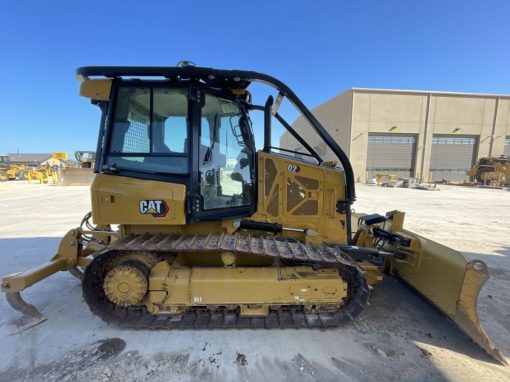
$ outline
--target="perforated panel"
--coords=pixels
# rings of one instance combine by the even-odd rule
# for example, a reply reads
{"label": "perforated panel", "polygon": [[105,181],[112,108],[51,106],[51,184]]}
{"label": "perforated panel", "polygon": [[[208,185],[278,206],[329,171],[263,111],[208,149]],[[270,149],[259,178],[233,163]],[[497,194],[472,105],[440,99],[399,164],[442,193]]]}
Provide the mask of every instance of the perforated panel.
{"label": "perforated panel", "polygon": [[271,197],[270,201],[267,208],[267,213],[275,217],[279,216],[279,186],[277,183],[274,189],[274,192]]}
{"label": "perforated panel", "polygon": [[307,172],[307,176],[299,175],[293,172],[286,172],[286,208],[285,215],[289,217],[304,216],[315,216],[318,214],[319,206],[318,198],[320,198],[319,189],[320,191],[320,183],[318,178],[312,178],[321,176],[320,172],[312,172]]}
{"label": "perforated panel", "polygon": [[264,159],[264,194],[265,198],[269,199],[266,209],[267,213],[272,216],[275,217],[279,216],[280,191],[280,187],[278,183],[278,171],[275,162],[269,158]]}
{"label": "perforated panel", "polygon": [[277,170],[273,160],[266,158],[265,161],[265,176],[264,180],[265,184],[265,194],[266,198],[269,195],[271,188],[276,180]]}
{"label": "perforated panel", "polygon": [[124,139],[123,152],[130,153],[149,153],[149,144],[148,125],[137,121],[130,121],[129,126],[126,132]]}
{"label": "perforated panel", "polygon": [[[325,166],[319,166],[292,159],[286,156],[261,151],[257,153],[259,166],[258,177],[258,199],[257,212],[250,217],[254,220],[281,224],[285,227],[290,227],[298,229],[310,229],[318,232],[321,237],[329,242],[347,243],[347,234],[345,220],[347,216],[338,212],[336,206],[339,200],[345,200],[345,179],[343,171]],[[292,237],[302,238],[302,234],[298,231],[290,231],[285,234]],[[306,240],[314,241],[319,239],[306,236]]]}
{"label": "perforated panel", "polygon": [[305,177],[301,176],[295,176],[295,179],[299,182],[306,188],[311,190],[315,190],[319,188],[319,182],[318,180]]}
{"label": "perforated panel", "polygon": [[287,178],[287,210],[290,211],[305,199],[305,191],[293,178]]}
{"label": "perforated panel", "polygon": [[316,200],[307,200],[303,205],[296,209],[293,213],[295,215],[316,215],[318,212],[318,201]]}

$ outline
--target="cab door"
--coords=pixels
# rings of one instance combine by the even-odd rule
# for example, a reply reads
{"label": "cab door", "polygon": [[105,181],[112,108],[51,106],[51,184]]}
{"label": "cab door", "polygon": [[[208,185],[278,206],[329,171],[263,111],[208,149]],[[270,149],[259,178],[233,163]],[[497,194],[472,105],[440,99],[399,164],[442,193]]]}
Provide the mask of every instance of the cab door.
{"label": "cab door", "polygon": [[196,170],[193,175],[197,180],[196,184],[197,192],[193,192],[192,209],[192,221],[221,220],[225,218],[250,216],[255,211],[255,174],[254,159],[255,151],[253,137],[245,111],[240,103],[228,96],[202,92],[200,98],[204,101],[200,105],[198,142],[196,148],[197,157]]}

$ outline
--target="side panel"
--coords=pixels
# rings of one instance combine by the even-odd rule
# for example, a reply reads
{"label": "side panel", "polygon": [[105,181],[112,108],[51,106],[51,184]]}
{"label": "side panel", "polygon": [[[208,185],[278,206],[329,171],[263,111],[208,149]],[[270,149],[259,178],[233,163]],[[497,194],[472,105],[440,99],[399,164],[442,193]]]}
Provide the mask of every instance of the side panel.
{"label": "side panel", "polygon": [[344,173],[337,169],[319,166],[264,152],[258,152],[258,200],[257,213],[251,218],[281,224],[287,227],[303,229],[309,228],[319,233],[320,239],[335,243],[347,243],[346,216],[336,211],[336,203],[345,199],[345,182]]}
{"label": "side panel", "polygon": [[193,306],[238,306],[246,308],[252,304],[265,306],[263,315],[267,315],[267,309],[269,305],[303,305],[308,307],[324,305],[337,307],[347,295],[347,284],[338,274],[336,270],[329,269],[315,270],[306,266],[277,268],[273,267],[195,267],[191,268],[177,267],[173,268],[166,262],[161,262],[153,268],[150,279],[150,291],[145,300],[146,305],[152,313],[178,311],[180,307]]}
{"label": "side panel", "polygon": [[138,224],[149,225],[186,225],[185,206],[186,186],[178,184],[103,174],[96,174],[91,187],[91,192],[93,219],[95,224],[113,224],[134,225]]}

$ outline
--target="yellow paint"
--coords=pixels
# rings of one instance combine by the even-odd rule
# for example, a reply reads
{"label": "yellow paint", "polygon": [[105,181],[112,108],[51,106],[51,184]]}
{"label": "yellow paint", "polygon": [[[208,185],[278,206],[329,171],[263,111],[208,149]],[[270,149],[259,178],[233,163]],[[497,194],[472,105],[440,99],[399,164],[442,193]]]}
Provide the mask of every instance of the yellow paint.
{"label": "yellow paint", "polygon": [[57,159],[63,161],[68,159],[68,155],[67,152],[56,152],[52,153],[52,158]]}
{"label": "yellow paint", "polygon": [[87,80],[80,83],[80,96],[96,100],[103,100],[107,101],[110,99],[110,95],[112,84],[112,79],[95,79],[93,80]]}
{"label": "yellow paint", "polygon": [[[325,240],[332,243],[347,243],[347,233],[344,225],[346,216],[336,211],[337,202],[345,199],[345,180],[343,172],[334,168],[322,167],[277,155],[258,151],[258,200],[257,211],[251,218],[258,221],[264,221],[281,224],[288,227],[304,229],[309,228],[319,233],[319,237],[312,237],[297,233],[282,233],[286,235],[295,237],[304,241],[320,243]],[[309,211],[303,209],[306,203],[317,206]],[[298,199],[297,205],[293,202],[294,198]],[[288,171],[297,167],[298,171]],[[296,192],[300,196],[296,198]]]}
{"label": "yellow paint", "polygon": [[[186,186],[179,184],[102,174],[96,174],[92,183],[91,190],[93,219],[96,224],[111,224],[157,226],[180,225],[186,225],[185,208]],[[168,211],[165,217],[155,217],[148,213],[141,213],[140,204],[142,200],[152,200],[165,201],[168,206]],[[156,233],[160,230],[153,228]]]}
{"label": "yellow paint", "polygon": [[237,306],[241,308],[241,312],[248,316],[266,315],[269,306],[288,305],[302,305],[311,309],[311,305],[320,306],[338,307],[343,299],[347,294],[347,285],[341,278],[336,270],[326,269],[315,271],[309,266],[285,267],[280,268],[272,267],[172,267],[165,261],[158,264],[153,268],[149,282],[149,293],[145,300],[146,307],[153,313],[176,312],[186,306]]}

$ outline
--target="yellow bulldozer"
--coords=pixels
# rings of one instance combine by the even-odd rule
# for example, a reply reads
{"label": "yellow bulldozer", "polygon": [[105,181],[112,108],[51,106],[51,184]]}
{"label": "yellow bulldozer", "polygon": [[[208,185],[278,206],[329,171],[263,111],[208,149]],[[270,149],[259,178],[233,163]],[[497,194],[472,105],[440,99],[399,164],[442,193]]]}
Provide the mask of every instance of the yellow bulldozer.
{"label": "yellow bulldozer", "polygon": [[497,187],[501,187],[505,185],[510,185],[510,156],[502,155],[498,157],[486,157],[480,158],[476,164],[467,172],[467,175],[478,183],[484,185],[488,185]]}
{"label": "yellow bulldozer", "polygon": [[[28,271],[3,277],[2,288],[12,308],[36,317],[42,313],[22,299],[20,292],[58,271],[69,271],[81,280],[83,297],[91,311],[105,321],[122,327],[144,329],[203,328],[330,328],[355,320],[368,304],[370,288],[383,279],[383,272],[399,278],[425,297],[494,358],[505,364],[505,356],[495,347],[482,328],[477,313],[477,297],[489,274],[485,262],[466,259],[461,253],[404,229],[404,212],[394,211],[383,214],[354,214],[355,182],[352,167],[344,151],[289,87],[271,76],[251,71],[213,69],[185,64],[173,67],[79,67],[80,94],[99,107],[101,115],[91,195],[92,209],[79,226],[70,230],[62,239],[56,255],[47,263]],[[289,100],[337,159],[326,161],[279,113],[282,100]],[[298,153],[272,144],[273,122],[278,121],[306,150]],[[267,85],[269,95],[263,104],[254,104],[248,87],[255,83]],[[261,113],[263,145],[257,150],[250,114]]]}
{"label": "yellow bulldozer", "polygon": [[67,167],[61,171],[59,176],[58,183],[60,185],[70,186],[87,185],[91,185],[94,176],[93,169],[95,162],[95,151],[75,151],[75,158],[77,163],[77,167]]}

